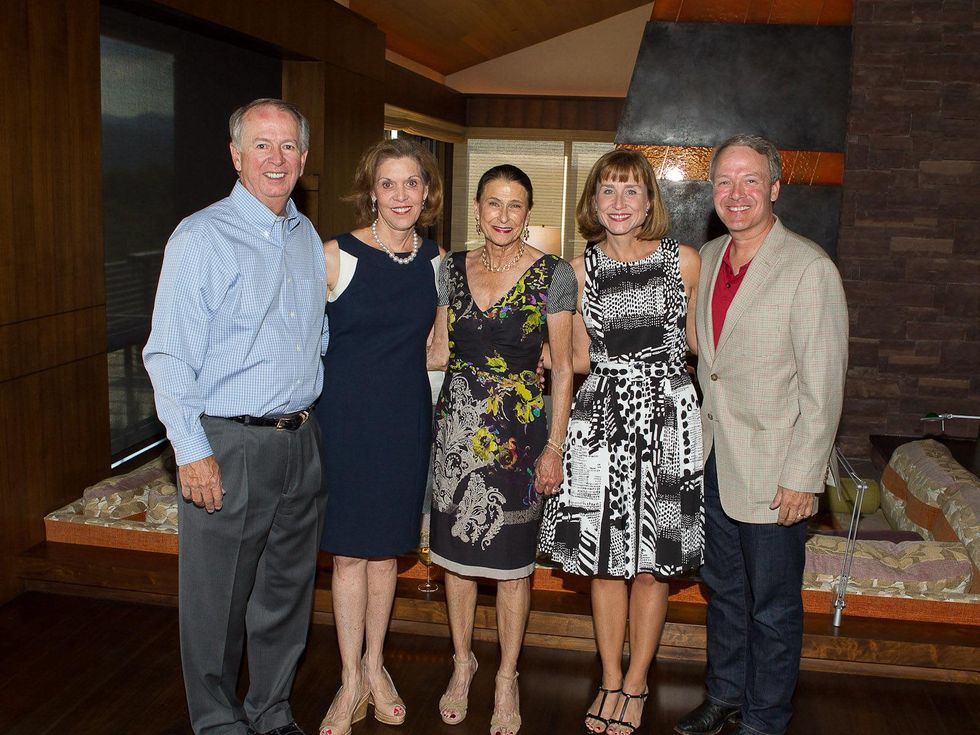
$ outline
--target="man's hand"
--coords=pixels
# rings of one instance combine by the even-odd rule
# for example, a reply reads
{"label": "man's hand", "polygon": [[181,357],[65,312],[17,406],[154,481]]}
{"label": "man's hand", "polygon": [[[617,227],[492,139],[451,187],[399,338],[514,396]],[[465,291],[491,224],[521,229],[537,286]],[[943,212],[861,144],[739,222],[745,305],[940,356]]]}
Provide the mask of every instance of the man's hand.
{"label": "man's hand", "polygon": [[204,458],[178,467],[178,472],[182,494],[185,499],[190,500],[197,506],[205,508],[209,514],[221,509],[224,492],[219,467],[214,455],[210,455]]}
{"label": "man's hand", "polygon": [[778,525],[790,526],[813,515],[814,509],[814,495],[810,493],[797,491],[779,486],[776,494],[769,507],[774,510],[779,508]]}

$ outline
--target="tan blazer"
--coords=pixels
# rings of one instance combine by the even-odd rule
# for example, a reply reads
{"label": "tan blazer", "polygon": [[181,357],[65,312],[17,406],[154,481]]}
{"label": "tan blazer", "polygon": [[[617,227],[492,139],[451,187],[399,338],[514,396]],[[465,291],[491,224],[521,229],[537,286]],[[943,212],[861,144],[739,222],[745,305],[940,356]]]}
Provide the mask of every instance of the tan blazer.
{"label": "tan blazer", "polygon": [[714,446],[722,506],[730,517],[741,522],[774,523],[779,511],[768,509],[779,487],[814,493],[822,492],[841,411],[848,347],[848,318],[845,298],[838,269],[818,245],[792,232],[777,220],[753,260],[728,312],[716,350],[713,337],[712,294],[729,236],[720,237],[703,246],[696,319],[699,358],[698,379],[703,392],[702,419],[705,458]]}

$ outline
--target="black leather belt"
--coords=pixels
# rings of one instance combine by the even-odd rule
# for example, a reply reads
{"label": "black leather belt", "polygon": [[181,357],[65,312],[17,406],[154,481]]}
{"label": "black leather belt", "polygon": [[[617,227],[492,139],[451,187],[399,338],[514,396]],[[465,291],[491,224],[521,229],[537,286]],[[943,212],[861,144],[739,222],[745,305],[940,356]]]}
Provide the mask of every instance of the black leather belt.
{"label": "black leather belt", "polygon": [[247,426],[272,427],[278,430],[294,431],[301,427],[311,416],[316,403],[305,409],[295,413],[277,416],[256,417],[247,415],[226,417],[228,420],[243,424]]}

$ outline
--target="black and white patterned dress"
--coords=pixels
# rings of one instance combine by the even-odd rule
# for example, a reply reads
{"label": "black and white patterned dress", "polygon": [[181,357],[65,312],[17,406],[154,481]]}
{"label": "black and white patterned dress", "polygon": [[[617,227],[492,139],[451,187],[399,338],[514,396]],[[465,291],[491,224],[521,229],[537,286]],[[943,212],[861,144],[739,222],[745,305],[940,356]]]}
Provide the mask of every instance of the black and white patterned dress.
{"label": "black and white patterned dress", "polygon": [[588,245],[584,255],[586,279],[581,307],[590,342],[591,372],[577,393],[570,418],[565,453],[565,478],[561,491],[546,504],[539,548],[569,573],[633,578],[637,573],[652,573],[665,578],[697,570],[702,560],[704,518],[700,413],[696,394],[685,364],[687,301],[681,276],[678,241],[665,238],[657,250],[639,261],[624,263],[609,258],[597,244]]}

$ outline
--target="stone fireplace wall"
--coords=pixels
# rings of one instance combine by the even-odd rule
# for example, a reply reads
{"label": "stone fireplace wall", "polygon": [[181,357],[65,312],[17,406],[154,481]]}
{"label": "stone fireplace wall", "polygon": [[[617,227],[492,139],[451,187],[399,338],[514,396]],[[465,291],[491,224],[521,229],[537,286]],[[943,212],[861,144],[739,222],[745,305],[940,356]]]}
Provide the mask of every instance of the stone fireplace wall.
{"label": "stone fireplace wall", "polygon": [[[917,434],[930,429],[919,421],[928,412],[980,415],[980,3],[964,0],[854,0],[852,81],[837,259],[848,296],[851,324],[850,366],[840,436],[845,449],[855,456],[867,456],[867,436],[874,433]],[[947,422],[947,433],[976,436],[976,422]]]}

